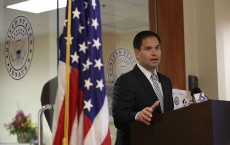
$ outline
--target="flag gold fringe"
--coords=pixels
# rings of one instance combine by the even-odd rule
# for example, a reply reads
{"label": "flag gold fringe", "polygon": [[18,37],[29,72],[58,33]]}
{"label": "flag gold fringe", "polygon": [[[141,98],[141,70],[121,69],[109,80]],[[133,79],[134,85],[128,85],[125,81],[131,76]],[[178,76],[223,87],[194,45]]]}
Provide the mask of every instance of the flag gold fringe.
{"label": "flag gold fringe", "polygon": [[72,4],[72,0],[68,0],[68,17],[67,21],[68,19],[67,26],[67,36],[66,53],[66,73],[65,71],[66,79],[66,86],[65,103],[65,111],[64,128],[64,137],[62,141],[62,145],[68,145],[69,143],[68,137],[69,123],[69,83],[70,67],[70,48],[71,32],[71,16]]}

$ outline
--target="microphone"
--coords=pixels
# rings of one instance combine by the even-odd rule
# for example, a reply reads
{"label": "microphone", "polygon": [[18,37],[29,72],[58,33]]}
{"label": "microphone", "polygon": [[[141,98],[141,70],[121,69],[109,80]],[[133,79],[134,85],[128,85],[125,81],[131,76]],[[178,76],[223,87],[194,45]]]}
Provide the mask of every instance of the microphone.
{"label": "microphone", "polygon": [[209,100],[207,96],[202,92],[200,88],[196,87],[192,89],[191,92],[192,100],[194,104],[202,102],[207,101]]}

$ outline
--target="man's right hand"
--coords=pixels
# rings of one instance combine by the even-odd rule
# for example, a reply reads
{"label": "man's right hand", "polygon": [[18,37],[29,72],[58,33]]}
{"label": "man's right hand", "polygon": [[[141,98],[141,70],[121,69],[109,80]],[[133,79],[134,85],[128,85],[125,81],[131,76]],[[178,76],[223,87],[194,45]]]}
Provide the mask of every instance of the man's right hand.
{"label": "man's right hand", "polygon": [[152,119],[153,115],[152,117],[152,113],[155,109],[160,103],[161,102],[157,101],[150,107],[146,107],[142,110],[138,112],[135,118],[137,121],[140,121],[146,124],[146,125],[150,125],[150,123]]}

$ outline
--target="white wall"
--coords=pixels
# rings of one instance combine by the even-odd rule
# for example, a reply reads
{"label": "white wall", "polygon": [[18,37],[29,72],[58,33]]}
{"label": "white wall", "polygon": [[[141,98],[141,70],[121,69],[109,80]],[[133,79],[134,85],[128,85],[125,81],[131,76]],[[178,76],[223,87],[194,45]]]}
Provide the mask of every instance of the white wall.
{"label": "white wall", "polygon": [[216,48],[217,60],[218,70],[217,68],[218,74],[218,83],[219,95],[219,99],[226,100],[230,100],[230,89],[229,91],[230,85],[230,64],[229,66],[230,58],[230,15],[229,17],[230,11],[230,1],[228,0],[214,0],[215,8],[215,12],[216,38]]}
{"label": "white wall", "polygon": [[230,43],[229,39],[230,37],[230,19],[229,15],[230,11],[230,0],[184,0],[184,10],[185,48],[186,70],[186,76],[191,75],[189,74],[198,76],[199,82],[199,86],[211,99],[230,100],[230,90],[228,89],[230,86],[230,65],[228,64],[230,61],[230,49],[229,51]]}
{"label": "white wall", "polygon": [[218,99],[218,92],[217,69],[217,63],[216,48],[215,25],[215,19],[214,2],[211,0],[198,0],[192,1],[188,0],[184,0],[184,15],[185,27],[184,25],[185,33],[185,46],[186,72],[186,76],[190,75],[194,75],[198,76],[199,86],[202,90],[209,98],[214,99]]}
{"label": "white wall", "polygon": [[[193,75],[198,76],[199,73],[198,68],[198,59],[197,52],[198,54],[197,43],[197,38],[196,40],[197,32],[197,20],[196,18],[197,12],[198,11],[194,10],[196,6],[196,2],[193,0],[184,0],[184,32],[185,50],[185,59],[186,77],[188,76],[189,75]],[[188,79],[186,78],[186,87],[188,91]]]}
{"label": "white wall", "polygon": [[[16,135],[9,135],[9,133],[3,126],[4,123],[9,123],[14,116],[18,109],[22,109],[27,114],[32,114],[32,121],[37,124],[37,118],[38,112],[41,107],[40,101],[40,97],[43,85],[50,79],[56,76],[57,72],[56,55],[57,55],[56,46],[56,35],[50,35],[48,36],[42,36],[34,38],[34,50],[32,62],[30,67],[27,73],[23,78],[19,80],[15,80],[11,78],[7,71],[5,64],[4,49],[4,44],[1,44],[0,59],[0,80],[1,78],[0,85],[1,86],[0,93],[0,107],[1,105],[0,114],[1,117],[0,122],[0,142],[16,142]],[[45,122],[45,136],[46,136],[45,140],[49,140],[50,132]]]}

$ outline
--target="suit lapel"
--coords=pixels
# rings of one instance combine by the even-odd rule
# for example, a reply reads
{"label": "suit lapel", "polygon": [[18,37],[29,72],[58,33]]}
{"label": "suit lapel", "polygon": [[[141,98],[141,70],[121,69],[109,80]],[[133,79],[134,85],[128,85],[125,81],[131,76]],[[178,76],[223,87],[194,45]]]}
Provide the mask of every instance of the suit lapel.
{"label": "suit lapel", "polygon": [[[143,85],[143,88],[149,97],[153,97],[154,102],[158,100],[158,99],[153,88],[151,84],[144,74],[143,73],[137,66],[138,65],[136,65],[133,70],[134,72],[137,76],[138,83],[139,81],[142,87]],[[161,113],[161,109],[160,104],[157,108],[158,113]]]}

